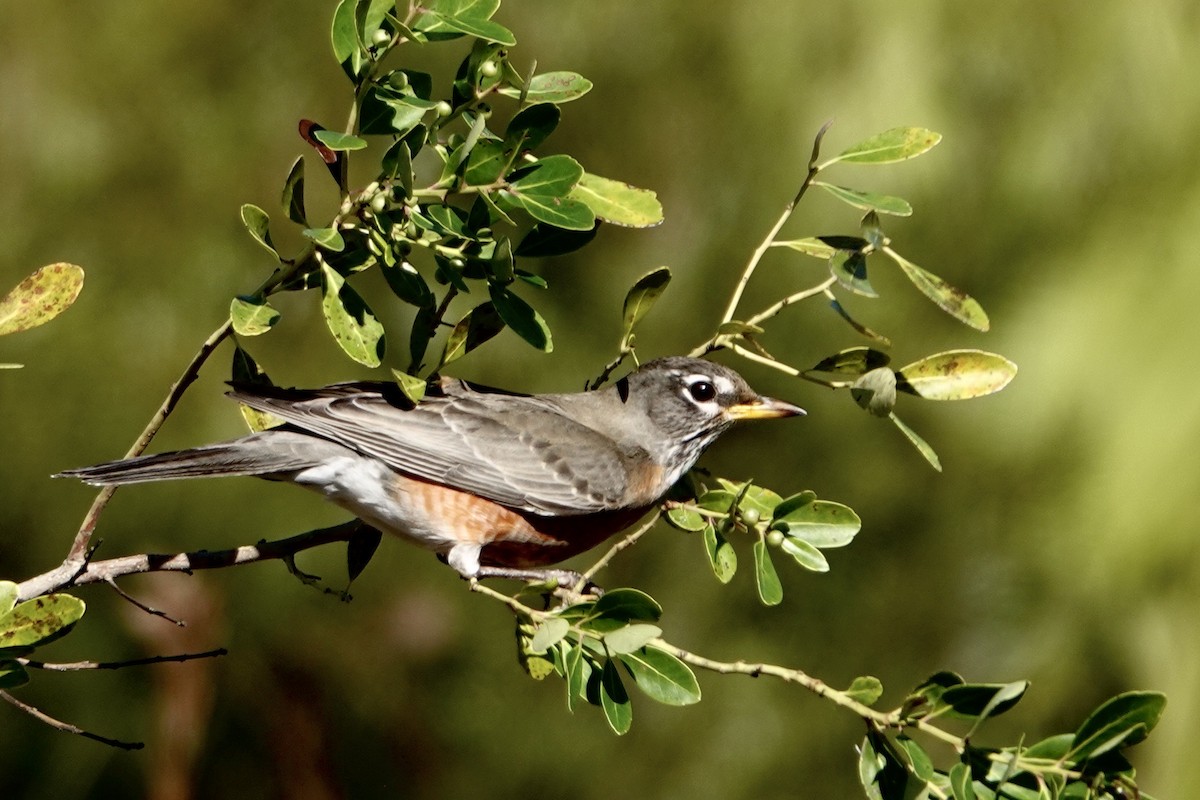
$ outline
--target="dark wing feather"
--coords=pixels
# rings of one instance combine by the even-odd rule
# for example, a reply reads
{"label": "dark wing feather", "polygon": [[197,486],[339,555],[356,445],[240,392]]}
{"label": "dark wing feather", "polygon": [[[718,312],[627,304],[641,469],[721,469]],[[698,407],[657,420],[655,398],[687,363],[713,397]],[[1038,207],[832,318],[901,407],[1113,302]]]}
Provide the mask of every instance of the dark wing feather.
{"label": "dark wing feather", "polygon": [[544,514],[581,514],[619,507],[626,496],[631,459],[643,454],[626,452],[602,434],[563,415],[553,399],[462,390],[431,398],[414,408],[403,408],[389,401],[389,388],[383,385],[351,384],[310,391],[251,386],[238,387],[230,396],[252,407],[276,415],[298,427],[381,460],[401,472],[476,494],[508,507]]}

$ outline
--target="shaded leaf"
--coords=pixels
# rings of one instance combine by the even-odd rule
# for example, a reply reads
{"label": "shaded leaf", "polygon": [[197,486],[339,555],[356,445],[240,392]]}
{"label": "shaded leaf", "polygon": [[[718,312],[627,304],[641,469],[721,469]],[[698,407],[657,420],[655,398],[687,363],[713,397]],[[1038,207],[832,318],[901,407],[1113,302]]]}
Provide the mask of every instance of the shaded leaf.
{"label": "shaded leaf", "polygon": [[73,304],[82,289],[84,278],[83,268],[63,261],[39,268],[0,299],[0,336],[26,330],[42,325],[60,314]]}
{"label": "shaded leaf", "polygon": [[[274,385],[265,371],[246,350],[235,344],[231,368],[231,378],[234,383],[264,386]],[[284,424],[282,419],[273,414],[252,408],[244,403],[239,403],[239,410],[251,432],[258,432]]]}
{"label": "shaded leaf", "polygon": [[386,180],[399,181],[406,196],[411,196],[414,182],[411,151],[404,139],[397,139],[385,152],[381,160],[381,176]]}
{"label": "shaded leaf", "polygon": [[396,265],[390,266],[384,263],[382,270],[384,278],[395,295],[404,302],[419,308],[433,309],[436,299],[425,280],[409,262],[403,261]]}
{"label": "shaded leaf", "polygon": [[529,645],[530,649],[535,652],[544,652],[566,637],[570,629],[570,623],[562,617],[551,617],[542,621],[537,627]]}
{"label": "shaded leaf", "polygon": [[322,264],[322,308],[329,330],[343,351],[355,361],[369,367],[380,366],[385,347],[384,332],[383,328],[363,299],[345,281],[343,277],[327,265]]}
{"label": "shaded leaf", "polygon": [[269,230],[269,216],[258,206],[251,204],[244,204],[240,210],[240,215],[244,225],[253,238],[274,255],[278,258],[278,254],[273,244]]}
{"label": "shaded leaf", "polygon": [[441,364],[445,365],[459,358],[492,338],[504,329],[505,324],[491,302],[485,302],[471,309],[455,326],[447,338]]}
{"label": "shaded leaf", "polygon": [[664,266],[656,269],[641,277],[627,293],[623,305],[623,339],[627,339],[633,328],[648,312],[665,290],[671,279],[670,269]]}
{"label": "shaded leaf", "polygon": [[605,633],[603,637],[603,641],[608,652],[614,655],[631,653],[644,647],[651,641],[662,635],[662,629],[655,625],[646,623],[633,623]]}
{"label": "shaded leaf", "polygon": [[849,252],[863,252],[869,249],[871,243],[866,239],[861,237],[842,235],[825,235],[816,237],[818,240],[832,248]]}
{"label": "shaded leaf", "polygon": [[854,381],[850,389],[851,396],[861,408],[878,417],[886,417],[890,415],[895,405],[897,384],[895,373],[885,367],[880,367],[863,374]]}
{"label": "shaded leaf", "polygon": [[1002,390],[1015,376],[1018,368],[1015,364],[1002,356],[978,350],[963,349],[938,353],[919,360],[898,370],[899,379],[898,389],[930,400],[958,400],[984,396]]}
{"label": "shaded leaf", "polygon": [[954,800],[976,800],[970,767],[967,763],[958,762],[949,770],[949,780]]}
{"label": "shaded leaf", "polygon": [[963,683],[946,687],[940,696],[940,704],[946,707],[950,714],[962,718],[973,719],[999,715],[1012,708],[1020,700],[1028,686],[1027,680],[1006,684],[973,684]]}
{"label": "shaded leaf", "polygon": [[[1148,734],[1157,724],[1165,707],[1166,699],[1160,692],[1134,691],[1117,695],[1104,703],[1089,715],[1075,732],[1074,743],[1068,758],[1077,763],[1094,758],[1115,748],[1136,744],[1145,739]],[[0,628],[4,624],[0,618]]]}
{"label": "shaded leaf", "polygon": [[911,158],[923,154],[940,142],[941,134],[919,127],[900,127],[888,130],[860,142],[846,149],[821,167],[838,162],[869,164],[891,163]]}
{"label": "shaded leaf", "polygon": [[606,222],[623,226],[641,228],[655,226],[663,221],[663,210],[655,192],[630,185],[622,182],[585,173],[570,193],[570,197],[582,201],[592,210],[596,217]]}
{"label": "shaded leaf", "polygon": [[379,530],[364,524],[359,527],[347,542],[347,563],[348,579],[351,583],[358,577],[370,562],[374,556],[382,539],[382,534]]}
{"label": "shaded leaf", "polygon": [[513,253],[519,257],[544,257],[561,255],[578,250],[592,241],[598,232],[599,225],[583,230],[569,230],[542,223],[536,223],[523,238]]}
{"label": "shaded leaf", "polygon": [[609,659],[604,662],[600,678],[601,698],[601,705],[607,721],[614,732],[621,736],[629,730],[632,720],[632,709],[628,695],[614,661]]}
{"label": "shaded leaf", "polygon": [[250,337],[260,335],[268,331],[277,323],[281,316],[265,299],[258,297],[237,296],[231,301],[230,312],[230,320],[234,330],[238,335]]}
{"label": "shaded leaf", "polygon": [[817,499],[817,495],[812,490],[805,490],[782,500],[773,510],[772,515],[774,520],[782,519],[786,518],[801,508],[813,502]]}
{"label": "shaded leaf", "polygon": [[860,745],[858,768],[860,782],[869,800],[903,800],[907,783],[907,770],[885,736],[872,729]]}
{"label": "shaded leaf", "polygon": [[860,346],[843,350],[822,360],[807,371],[814,372],[823,372],[847,375],[859,375],[876,368],[887,366],[890,362],[890,357],[887,353],[867,347]]}
{"label": "shaded leaf", "polygon": [[882,250],[897,263],[912,283],[924,294],[947,313],[969,326],[982,331],[988,331],[990,324],[987,314],[976,300],[937,276],[908,261],[889,247]]}
{"label": "shaded leaf", "polygon": [[[551,103],[562,103],[577,99],[586,94],[593,86],[592,82],[577,73],[566,71],[557,71],[536,75],[530,79],[525,96],[526,103],[546,102]],[[521,98],[522,87],[507,85],[496,89],[501,94],[515,98]]]}
{"label": "shaded leaf", "polygon": [[867,258],[862,252],[854,251],[837,250],[830,259],[829,264],[831,273],[842,286],[859,295],[873,298],[878,297],[878,293],[874,289],[867,278]]}
{"label": "shaded leaf", "polygon": [[767,543],[761,538],[753,543],[753,553],[755,564],[755,571],[756,585],[759,597],[763,604],[769,606],[777,605],[783,600],[783,588],[770,556]]}
{"label": "shaded leaf", "polygon": [[5,690],[15,688],[25,684],[29,682],[29,676],[25,667],[16,660],[6,659],[8,660],[0,660],[0,690]]}
{"label": "shaded leaf", "polygon": [[304,161],[302,156],[296,159],[291,168],[284,185],[281,197],[281,205],[288,218],[296,223],[307,227],[304,193],[305,180],[304,175]]}
{"label": "shaded leaf", "polygon": [[66,634],[85,613],[85,603],[74,596],[63,594],[53,594],[32,599],[18,604],[0,617],[0,654],[5,651],[24,652],[48,643]]}
{"label": "shaded leaf", "polygon": [[912,773],[919,779],[929,783],[934,777],[934,767],[928,754],[917,742],[906,736],[899,736],[896,741],[898,746],[907,758],[911,766]]}
{"label": "shaded leaf", "polygon": [[662,615],[662,608],[651,596],[639,590],[628,588],[618,588],[605,593],[592,607],[592,613],[596,616],[628,622],[657,622]]}
{"label": "shaded leaf", "polygon": [[566,676],[568,709],[573,712],[576,700],[586,698],[587,691],[592,669],[590,664],[584,656],[582,644],[578,643],[564,655],[564,665]]}
{"label": "shaded leaf", "polygon": [[855,678],[848,689],[844,693],[851,698],[867,706],[873,705],[882,696],[883,686],[879,679],[873,676],[861,676]]}
{"label": "shaded leaf", "polygon": [[813,185],[819,186],[840,200],[856,208],[899,216],[910,216],[913,211],[912,207],[904,198],[880,194],[865,192],[827,183],[820,181],[813,181]]}
{"label": "shaded leaf", "polygon": [[305,237],[310,239],[323,249],[332,252],[340,252],[344,250],[346,245],[341,233],[335,228],[322,228],[316,229],[306,228],[302,232]]}
{"label": "shaded leaf", "polygon": [[561,117],[561,112],[557,106],[552,103],[540,102],[526,107],[513,116],[506,129],[504,144],[501,148],[501,154],[506,150],[520,152],[534,149],[539,145],[556,129]]}
{"label": "shaded leaf", "polygon": [[728,583],[736,573],[737,565],[737,558],[732,546],[715,526],[709,524],[704,528],[703,536],[706,553],[713,571],[718,580],[722,583]]}
{"label": "shaded leaf", "polygon": [[701,691],[693,671],[683,662],[670,653],[651,645],[638,652],[622,654],[619,658],[630,672],[640,690],[657,702],[674,706],[690,705],[701,701]]}
{"label": "shaded leaf", "polygon": [[489,284],[489,293],[496,311],[505,324],[532,346],[545,352],[550,352],[554,349],[550,330],[541,315],[518,296],[506,288],[495,284]]}
{"label": "shaded leaf", "polygon": [[908,425],[904,423],[893,413],[888,417],[917,449],[930,465],[936,470],[941,472],[942,468],[939,457],[930,445],[912,429]]}

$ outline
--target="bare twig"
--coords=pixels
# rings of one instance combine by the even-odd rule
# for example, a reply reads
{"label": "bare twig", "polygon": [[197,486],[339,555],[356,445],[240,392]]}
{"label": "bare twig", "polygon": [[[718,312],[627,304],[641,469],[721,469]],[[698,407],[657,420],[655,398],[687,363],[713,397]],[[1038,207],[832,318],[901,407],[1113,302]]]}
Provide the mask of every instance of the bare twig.
{"label": "bare twig", "polygon": [[202,550],[188,553],[166,554],[138,554],[91,562],[75,575],[62,576],[57,569],[29,579],[18,585],[18,600],[25,600],[70,587],[100,582],[109,582],[121,576],[155,572],[190,572],[195,570],[224,568],[244,564],[289,557],[299,552],[333,542],[346,541],[353,537],[363,524],[359,519],[336,526],[312,531],[279,540],[216,551]]}
{"label": "bare twig", "polygon": [[60,731],[74,734],[97,741],[110,746],[126,750],[138,750],[144,748],[144,742],[127,742],[106,737],[84,730],[72,724],[61,721],[44,713],[40,710],[17,699],[7,692],[0,690],[0,697],[6,701],[42,722]]}
{"label": "bare twig", "polygon": [[125,600],[141,610],[151,615],[160,617],[174,624],[179,627],[186,627],[186,623],[182,620],[172,617],[164,611],[154,608],[140,601],[119,587],[113,578],[109,578],[106,582],[121,597]]}
{"label": "bare twig", "polygon": [[579,582],[574,589],[575,593],[580,593],[597,573],[610,563],[614,557],[637,542],[640,538],[650,531],[660,518],[661,510],[657,508],[652,515],[638,528],[627,534],[615,543],[590,567],[582,574]]}
{"label": "bare twig", "polygon": [[224,647],[202,652],[154,656],[123,661],[107,662],[83,661],[62,663],[44,662],[23,658],[16,659],[24,666],[35,669],[60,672],[94,670],[111,670],[162,663],[180,662],[224,656],[229,653]]}

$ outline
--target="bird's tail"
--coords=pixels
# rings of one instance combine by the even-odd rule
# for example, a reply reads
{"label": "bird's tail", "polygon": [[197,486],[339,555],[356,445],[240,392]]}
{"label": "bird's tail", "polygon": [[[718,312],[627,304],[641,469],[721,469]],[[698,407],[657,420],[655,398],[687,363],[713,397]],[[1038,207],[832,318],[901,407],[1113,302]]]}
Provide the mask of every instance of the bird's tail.
{"label": "bird's tail", "polygon": [[54,477],[74,477],[92,485],[119,485],[198,477],[241,476],[280,477],[314,466],[331,455],[345,454],[348,450],[329,441],[298,432],[284,431],[268,431],[235,440],[186,450],[140,456],[61,472]]}

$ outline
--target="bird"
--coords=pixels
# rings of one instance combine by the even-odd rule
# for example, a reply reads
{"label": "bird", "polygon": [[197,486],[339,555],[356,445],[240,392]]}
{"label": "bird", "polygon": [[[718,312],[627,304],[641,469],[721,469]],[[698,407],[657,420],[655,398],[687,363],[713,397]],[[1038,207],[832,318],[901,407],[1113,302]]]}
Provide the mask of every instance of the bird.
{"label": "bird", "polygon": [[645,516],[721,434],[737,421],[802,416],[803,408],[759,394],[733,369],[704,359],[673,355],[647,362],[604,389],[572,393],[521,395],[442,377],[415,406],[390,382],[351,382],[314,389],[293,389],[257,384],[231,384],[230,398],[283,420],[283,424],[225,442],[108,462],[59,473],[95,485],[116,485],[195,477],[248,476],[293,483],[319,494],[371,526],[433,551],[465,578],[501,577],[533,579],[558,578],[565,572],[544,569],[600,544]]}

